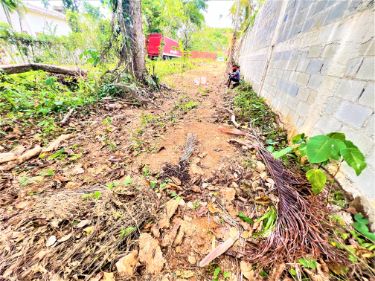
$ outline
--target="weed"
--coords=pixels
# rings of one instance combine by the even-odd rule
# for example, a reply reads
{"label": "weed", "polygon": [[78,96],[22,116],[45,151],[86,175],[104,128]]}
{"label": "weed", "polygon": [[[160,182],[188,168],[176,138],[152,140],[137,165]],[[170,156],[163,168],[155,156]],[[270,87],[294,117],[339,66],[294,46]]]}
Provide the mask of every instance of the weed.
{"label": "weed", "polygon": [[19,183],[21,187],[24,187],[32,183],[32,178],[28,176],[24,175],[25,176],[21,176],[18,180]]}
{"label": "weed", "polygon": [[250,224],[253,224],[254,222],[250,217],[246,216],[243,212],[239,212],[238,216],[241,220]]}
{"label": "weed", "polygon": [[92,199],[93,200],[99,200],[101,197],[101,192],[99,191],[93,191],[95,192],[84,194],[83,193],[82,198],[86,200]]}
{"label": "weed", "polygon": [[126,176],[123,182],[124,185],[127,186],[131,185],[133,182],[132,178],[130,177],[132,176],[127,175],[129,176]]}
{"label": "weed", "polygon": [[129,226],[125,228],[121,228],[120,233],[120,238],[123,239],[127,237],[137,230],[137,228],[133,226]]}
{"label": "weed", "polygon": [[40,176],[45,176],[50,177],[55,175],[55,170],[51,169],[53,168],[48,168],[44,170],[43,170],[40,172],[39,173]]}
{"label": "weed", "polygon": [[278,126],[276,115],[266,103],[264,99],[258,96],[249,84],[241,83],[241,85],[235,89],[236,95],[233,102],[235,114],[238,122],[250,123],[251,126],[258,128],[267,140],[269,149],[279,148],[285,146],[287,143],[287,135],[285,131]]}
{"label": "weed", "polygon": [[62,148],[58,150],[52,154],[48,157],[48,160],[65,160],[67,157],[67,153],[66,153],[64,148]]}
{"label": "weed", "polygon": [[197,210],[201,205],[201,202],[199,200],[195,200],[193,203],[193,210]]}
{"label": "weed", "polygon": [[116,182],[108,182],[110,183],[106,183],[106,185],[105,185],[107,189],[112,190],[118,185]]}
{"label": "weed", "polygon": [[177,108],[185,113],[186,113],[191,110],[197,107],[199,103],[195,101],[191,100],[187,100],[189,101],[183,101],[179,103],[176,107]]}
{"label": "weed", "polygon": [[147,178],[148,177],[152,174],[151,173],[150,169],[148,165],[145,165],[142,169],[142,175]]}

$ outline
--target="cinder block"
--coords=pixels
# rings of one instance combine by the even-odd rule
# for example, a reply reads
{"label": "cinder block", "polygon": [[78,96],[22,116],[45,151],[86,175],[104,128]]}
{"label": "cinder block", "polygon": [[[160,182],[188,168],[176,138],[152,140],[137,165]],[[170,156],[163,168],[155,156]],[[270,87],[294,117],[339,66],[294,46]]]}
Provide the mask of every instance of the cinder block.
{"label": "cinder block", "polygon": [[[337,1],[337,4],[334,6],[332,6],[324,22],[325,25],[330,23],[339,18],[343,15],[347,7],[348,3],[348,1]],[[331,1],[334,2],[336,1]]]}
{"label": "cinder block", "polygon": [[356,77],[360,79],[373,80],[374,80],[375,58],[374,60],[374,57],[365,57],[362,64],[359,69],[357,73]]}
{"label": "cinder block", "polygon": [[354,102],[343,101],[339,107],[335,115],[335,117],[339,120],[356,128],[361,128],[364,124],[367,118],[371,116],[372,113],[373,115],[373,110],[368,107],[366,107],[353,103]]}
{"label": "cinder block", "polygon": [[360,104],[365,105],[370,107],[375,108],[375,103],[374,96],[375,98],[374,82],[370,82],[370,84],[366,86],[366,87],[363,92],[360,96],[359,101]]}
{"label": "cinder block", "polygon": [[314,59],[310,61],[307,67],[306,72],[310,74],[315,74],[320,72],[324,64],[322,60]]}
{"label": "cinder block", "polygon": [[305,72],[310,62],[310,60],[306,58],[304,58],[300,60],[297,66],[296,70],[300,72]]}
{"label": "cinder block", "polygon": [[317,75],[311,75],[311,76],[307,85],[307,87],[313,89],[317,90],[320,86],[322,82],[323,78],[323,76],[319,74],[315,74]]}
{"label": "cinder block", "polygon": [[295,81],[300,85],[307,85],[308,82],[310,78],[310,75],[305,73],[299,73],[296,75],[296,79]]}
{"label": "cinder block", "polygon": [[321,128],[322,132],[326,134],[327,133],[338,131],[340,131],[342,127],[343,126],[341,122],[338,121],[338,120],[331,116],[322,116],[318,121],[315,126],[319,128]]}
{"label": "cinder block", "polygon": [[355,77],[356,74],[361,66],[363,62],[363,57],[358,57],[360,58],[356,58],[349,60],[348,65],[347,63],[346,75],[351,77]]}
{"label": "cinder block", "polygon": [[314,45],[316,46],[311,46],[309,49],[308,57],[311,58],[316,58],[320,57],[320,55],[322,52],[323,47],[320,45]]}
{"label": "cinder block", "polygon": [[363,91],[365,86],[365,82],[364,81],[352,80],[348,80],[345,79],[341,80],[340,84],[336,92],[337,96],[344,98],[342,99],[353,101],[353,102],[357,100]]}

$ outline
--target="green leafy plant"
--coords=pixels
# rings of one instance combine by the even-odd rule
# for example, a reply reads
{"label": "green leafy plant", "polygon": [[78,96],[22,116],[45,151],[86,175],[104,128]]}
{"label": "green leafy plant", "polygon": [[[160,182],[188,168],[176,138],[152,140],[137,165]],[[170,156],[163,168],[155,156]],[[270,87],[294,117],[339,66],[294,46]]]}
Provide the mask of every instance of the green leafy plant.
{"label": "green leafy plant", "polygon": [[86,200],[92,199],[93,200],[98,200],[100,199],[102,194],[101,193],[100,191],[93,191],[95,192],[84,194],[83,193],[82,198]]}
{"label": "green leafy plant", "polygon": [[277,217],[277,213],[276,208],[272,206],[273,207],[270,207],[268,211],[259,218],[255,220],[258,222],[263,221],[263,227],[261,231],[253,234],[256,237],[267,237],[270,235],[274,228],[276,224]]}
{"label": "green leafy plant", "polygon": [[316,269],[318,264],[316,260],[311,258],[300,258],[299,260],[298,258],[298,263],[302,265],[304,267],[308,269]]}
{"label": "green leafy plant", "polygon": [[252,219],[244,214],[243,212],[239,212],[238,215],[239,218],[243,221],[247,223],[252,224],[254,223],[253,219]]}
{"label": "green leafy plant", "polygon": [[280,158],[292,152],[298,155],[301,159],[306,158],[310,164],[306,173],[306,177],[312,186],[312,192],[315,194],[319,194],[325,187],[327,180],[326,173],[320,168],[334,161],[345,162],[355,171],[356,175],[360,175],[361,173],[366,167],[365,157],[358,147],[353,144],[350,140],[347,140],[345,134],[338,132],[333,132],[325,135],[319,135],[309,138],[302,134],[296,135],[292,140],[292,145],[273,153],[275,158]]}
{"label": "green leafy plant", "polygon": [[120,233],[120,237],[121,239],[125,238],[137,230],[137,228],[133,226],[129,226],[125,228],[121,228]]}
{"label": "green leafy plant", "polygon": [[374,242],[375,242],[375,233],[369,231],[368,224],[369,223],[368,219],[365,218],[361,213],[357,213],[354,217],[355,222],[352,224],[353,228],[359,232],[364,236],[370,240]]}

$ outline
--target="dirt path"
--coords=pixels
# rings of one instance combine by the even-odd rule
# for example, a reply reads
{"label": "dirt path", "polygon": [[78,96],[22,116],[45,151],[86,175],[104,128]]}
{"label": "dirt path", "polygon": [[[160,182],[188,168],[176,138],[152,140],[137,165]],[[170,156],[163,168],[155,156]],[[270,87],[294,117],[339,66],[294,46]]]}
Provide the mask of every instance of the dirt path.
{"label": "dirt path", "polygon": [[[264,165],[246,148],[237,148],[228,142],[232,137],[219,130],[228,120],[228,113],[223,109],[225,98],[228,94],[223,83],[224,64],[212,63],[190,71],[168,77],[167,82],[175,91],[163,92],[154,105],[146,109],[131,107],[120,99],[108,100],[88,112],[78,113],[62,133],[69,136],[52,151],[44,153],[1,174],[1,230],[0,248],[7,250],[0,252],[0,276],[9,280],[124,280],[126,277],[141,280],[241,280],[245,275],[250,281],[254,273],[249,264],[242,262],[240,271],[240,259],[235,257],[244,250],[245,241],[251,239],[251,234],[262,229],[262,223],[251,225],[242,221],[237,217],[240,212],[249,217],[258,216],[278,200],[266,190],[272,188],[272,180],[268,178]],[[173,168],[178,164],[189,133],[197,139],[187,169],[178,171],[181,177],[168,174],[164,167],[167,162]],[[212,249],[232,236],[236,238],[234,246],[226,253],[204,267],[198,267],[199,263]],[[40,141],[30,135],[19,138],[18,143],[26,149],[31,148]]]}

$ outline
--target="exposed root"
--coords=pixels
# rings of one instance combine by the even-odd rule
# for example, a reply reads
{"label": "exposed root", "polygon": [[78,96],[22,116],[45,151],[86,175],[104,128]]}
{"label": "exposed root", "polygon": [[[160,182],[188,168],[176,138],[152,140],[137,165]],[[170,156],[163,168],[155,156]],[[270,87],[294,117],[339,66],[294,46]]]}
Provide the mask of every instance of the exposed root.
{"label": "exposed root", "polygon": [[276,226],[271,235],[265,240],[255,247],[248,247],[247,252],[249,261],[256,262],[268,267],[283,262],[293,261],[304,256],[311,256],[315,258],[322,256],[327,260],[342,263],[346,261],[344,253],[330,245],[328,239],[329,230],[326,218],[327,211],[322,201],[317,196],[302,196],[298,190],[309,185],[305,179],[293,173],[284,167],[281,161],[277,160],[258,141],[258,152],[265,164],[271,177],[274,181],[279,200],[278,207],[278,216]]}
{"label": "exposed root", "polygon": [[127,253],[132,245],[132,239],[144,222],[153,218],[159,208],[158,204],[159,200],[153,192],[146,190],[123,194],[105,190],[95,191],[100,193],[100,199],[82,197],[88,190],[74,191],[65,191],[47,193],[42,197],[38,198],[26,208],[20,211],[16,209],[1,215],[0,262],[0,276],[14,280],[51,280],[58,277],[68,280],[87,280],[102,270],[112,270],[115,263],[122,255]]}
{"label": "exposed root", "polygon": [[181,156],[178,164],[176,165],[170,163],[166,163],[163,167],[162,169],[161,178],[169,178],[174,177],[178,178],[181,182],[182,183],[187,183],[189,182],[191,178],[189,172],[189,159],[194,151],[196,147],[197,140],[196,139],[196,135],[189,133],[187,137],[182,156]]}

